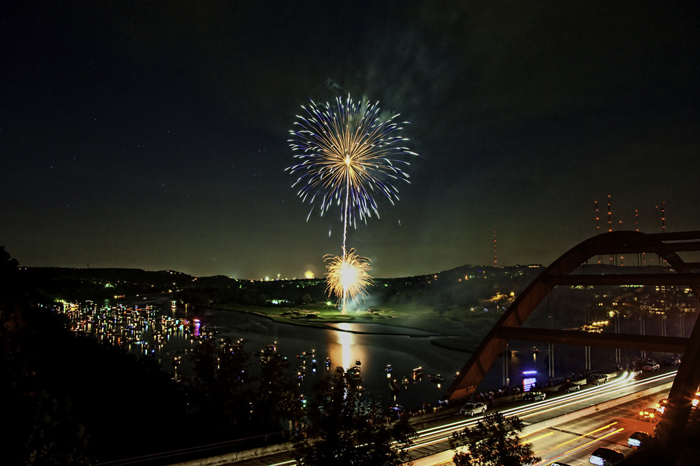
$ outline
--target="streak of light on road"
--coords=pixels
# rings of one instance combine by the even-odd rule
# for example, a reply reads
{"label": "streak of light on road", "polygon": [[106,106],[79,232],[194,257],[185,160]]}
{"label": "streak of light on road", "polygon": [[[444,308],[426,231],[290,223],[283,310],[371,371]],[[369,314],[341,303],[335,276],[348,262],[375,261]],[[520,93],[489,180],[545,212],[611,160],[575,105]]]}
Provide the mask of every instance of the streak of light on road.
{"label": "streak of light on road", "polygon": [[525,442],[522,443],[532,443],[536,441],[549,436],[554,435],[554,432],[550,432],[539,436],[532,439],[529,439]]}
{"label": "streak of light on road", "polygon": [[[631,373],[626,373],[605,384],[531,404],[507,409],[500,411],[504,416],[516,415],[522,420],[549,413],[557,409],[581,407],[584,403],[589,404],[591,400],[597,399],[617,393],[622,396],[622,392],[671,379],[676,376],[677,370],[636,381]],[[413,450],[448,441],[452,434],[474,425],[483,419],[483,415],[417,431],[412,445],[406,450]],[[617,429],[587,443],[574,448],[553,458],[549,458],[544,462],[538,463],[539,466],[549,465],[557,459],[574,453],[590,445],[603,440],[620,432],[625,429]],[[560,447],[577,440],[612,427],[615,423],[595,430],[558,445]],[[441,462],[429,463],[434,465],[451,463],[451,454],[448,462],[445,456],[437,454],[434,459]],[[269,466],[285,466],[295,464],[294,460],[274,464]],[[548,435],[543,435],[527,441],[531,443]],[[532,432],[526,435],[521,436],[522,439],[537,432]],[[450,450],[446,449],[444,453],[450,455]]]}
{"label": "streak of light on road", "polygon": [[608,424],[608,425],[581,435],[572,439],[557,445],[553,448],[560,448],[570,443],[580,439],[584,437],[588,437],[595,433],[609,428],[618,423],[616,422],[612,422],[614,423]]}
{"label": "streak of light on road", "polygon": [[602,442],[606,439],[623,431],[625,428],[620,428],[588,442],[586,443],[571,449],[554,457],[546,459],[544,462],[537,463],[533,466],[543,466],[548,465],[562,458],[567,457],[588,447],[591,445]]}
{"label": "streak of light on road", "polygon": [[[517,415],[521,420],[526,419],[558,409],[573,407],[584,403],[588,403],[592,400],[633,388],[661,381],[675,377],[675,371],[640,380],[635,380],[630,373],[626,373],[606,384],[551,399],[524,406],[502,410],[501,413],[505,416]],[[453,433],[478,423],[484,416],[476,417],[418,431],[414,444],[407,449],[413,450],[448,440]]]}

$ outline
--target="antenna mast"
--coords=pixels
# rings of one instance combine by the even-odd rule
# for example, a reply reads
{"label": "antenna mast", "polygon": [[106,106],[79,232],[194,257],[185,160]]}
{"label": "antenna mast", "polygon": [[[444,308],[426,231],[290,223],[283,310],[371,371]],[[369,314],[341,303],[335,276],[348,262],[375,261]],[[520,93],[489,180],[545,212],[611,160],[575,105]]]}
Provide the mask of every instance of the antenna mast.
{"label": "antenna mast", "polygon": [[495,229],[493,233],[494,241],[493,239],[494,255],[494,267],[497,267],[497,239],[496,232]]}

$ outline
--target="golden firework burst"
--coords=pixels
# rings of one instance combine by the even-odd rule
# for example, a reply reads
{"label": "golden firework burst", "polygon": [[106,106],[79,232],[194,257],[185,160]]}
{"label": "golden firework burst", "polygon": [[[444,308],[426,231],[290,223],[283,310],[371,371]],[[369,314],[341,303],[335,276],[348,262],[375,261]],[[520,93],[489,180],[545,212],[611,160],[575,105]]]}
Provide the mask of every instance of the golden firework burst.
{"label": "golden firework burst", "polygon": [[345,258],[338,256],[328,255],[324,256],[327,270],[326,276],[327,286],[326,290],[329,295],[335,295],[338,299],[338,304],[342,303],[343,313],[345,310],[345,305],[348,299],[352,300],[361,298],[364,299],[368,296],[367,287],[373,284],[372,277],[367,273],[371,270],[370,261],[368,258],[361,257],[356,254],[354,249],[351,249],[345,254]]}

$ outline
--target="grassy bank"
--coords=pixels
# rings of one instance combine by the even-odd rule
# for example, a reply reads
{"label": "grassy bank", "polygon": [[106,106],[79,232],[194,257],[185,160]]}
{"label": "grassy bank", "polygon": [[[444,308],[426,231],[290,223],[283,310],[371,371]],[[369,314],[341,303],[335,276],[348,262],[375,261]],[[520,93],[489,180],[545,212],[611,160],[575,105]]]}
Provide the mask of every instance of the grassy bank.
{"label": "grassy bank", "polygon": [[426,306],[402,305],[358,311],[349,311],[344,314],[339,310],[319,304],[293,308],[265,307],[233,305],[218,306],[217,309],[249,313],[265,317],[280,323],[321,328],[330,328],[329,324],[341,323],[376,324],[430,332],[445,337],[431,339],[432,344],[446,348],[460,351],[473,352],[499,316],[495,314],[491,314],[466,311],[450,311],[441,315]]}

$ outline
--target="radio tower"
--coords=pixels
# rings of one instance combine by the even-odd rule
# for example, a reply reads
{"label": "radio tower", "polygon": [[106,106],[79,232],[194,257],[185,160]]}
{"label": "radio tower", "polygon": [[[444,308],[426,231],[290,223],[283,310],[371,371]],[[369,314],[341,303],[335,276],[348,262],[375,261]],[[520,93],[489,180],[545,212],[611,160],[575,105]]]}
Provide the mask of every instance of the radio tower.
{"label": "radio tower", "polygon": [[[596,235],[598,235],[600,231],[599,220],[599,212],[598,201],[594,201],[595,207],[595,211],[596,231]],[[602,260],[602,256],[598,254],[598,264],[601,264]]]}
{"label": "radio tower", "polygon": [[[662,227],[662,234],[666,233],[665,232],[665,201],[662,201],[661,213]],[[665,266],[667,265],[666,261],[664,258],[663,265]]]}
{"label": "radio tower", "polygon": [[497,267],[497,242],[496,231],[494,230],[493,234],[494,238],[493,242],[494,252],[494,267]]}
{"label": "radio tower", "polygon": [[[661,230],[662,234],[665,233],[665,201],[662,201],[661,208]],[[658,260],[658,265],[662,265],[661,257],[659,255]],[[658,205],[654,207],[658,210],[659,206]],[[664,258],[664,260],[664,265],[666,262]]]}
{"label": "radio tower", "polygon": [[[661,227],[662,233],[665,233],[665,201],[663,201],[661,205]],[[656,208],[658,212],[659,207],[658,205],[654,207]]]}
{"label": "radio tower", "polygon": [[[622,255],[620,255],[620,258],[621,266],[624,266],[624,256]],[[619,231],[622,231],[622,220],[620,220],[619,223]]]}
{"label": "radio tower", "polygon": [[[638,267],[644,264],[645,263],[645,259],[643,259],[645,253],[641,252],[643,253],[637,253],[637,265]],[[635,209],[635,231],[639,233],[639,214],[638,209]]]}
{"label": "radio tower", "polygon": [[[608,195],[608,205],[607,203],[608,211],[608,232],[613,232],[612,228],[611,209],[611,195]],[[613,256],[610,256],[610,264],[613,265]]]}

